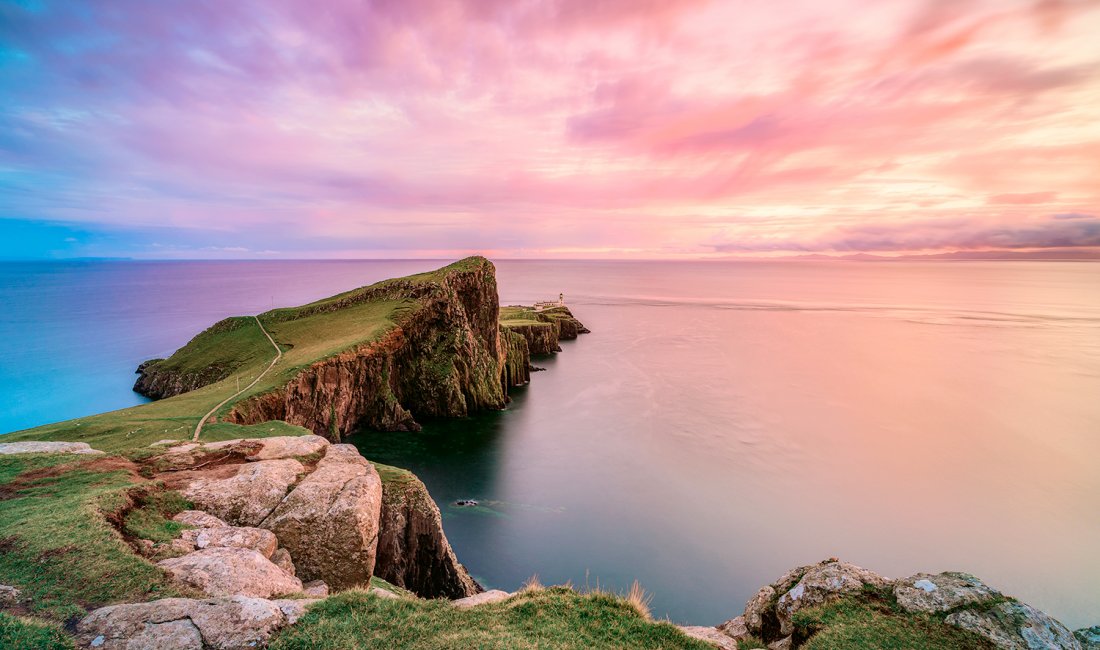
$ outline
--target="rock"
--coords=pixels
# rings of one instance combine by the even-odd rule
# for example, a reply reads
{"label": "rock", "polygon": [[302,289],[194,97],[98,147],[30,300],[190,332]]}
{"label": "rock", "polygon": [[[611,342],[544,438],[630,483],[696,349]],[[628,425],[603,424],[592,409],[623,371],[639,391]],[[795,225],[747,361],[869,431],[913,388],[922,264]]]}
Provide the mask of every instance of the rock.
{"label": "rock", "polygon": [[256,526],[266,518],[286,496],[288,490],[305,470],[301,462],[291,459],[261,461],[240,465],[235,474],[226,478],[197,478],[179,490],[182,495],[204,510],[232,523],[245,526]]}
{"label": "rock", "polygon": [[1074,631],[1074,636],[1080,644],[1083,650],[1100,650],[1100,624],[1089,628],[1084,628]]}
{"label": "rock", "polygon": [[763,637],[764,622],[765,616],[770,614],[773,620],[776,595],[776,589],[769,585],[761,588],[750,600],[746,605],[742,618],[747,626],[749,633]]}
{"label": "rock", "polygon": [[293,564],[291,554],[284,548],[278,548],[272,555],[270,560],[290,575],[296,575],[296,570]]}
{"label": "rock", "polygon": [[[357,453],[354,445],[330,445],[314,472],[303,479],[262,523],[262,527],[272,531],[292,555],[298,575],[307,580],[321,579],[334,588],[340,589],[368,584],[375,565],[382,494],[381,482],[375,468]],[[254,464],[296,462],[281,460],[277,461],[261,461]]]}
{"label": "rock", "polygon": [[964,610],[951,614],[944,619],[946,623],[975,633],[987,639],[1001,650],[1079,650],[1082,646],[1070,631],[1052,617],[1028,605],[1012,601],[1006,601],[992,607],[979,610]]}
{"label": "rock", "polygon": [[199,549],[225,547],[242,548],[255,550],[259,552],[266,558],[271,558],[278,545],[277,538],[271,531],[259,528],[224,526],[226,527],[205,528],[198,531],[195,537],[195,547]]}
{"label": "rock", "polygon": [[788,636],[768,644],[767,647],[768,650],[790,650],[793,646],[792,636]]}
{"label": "rock", "polygon": [[98,454],[103,454],[104,452],[92,449],[87,443],[77,442],[23,441],[25,442],[0,443],[0,455],[7,454],[40,453]]}
{"label": "rock", "polygon": [[927,613],[944,612],[963,606],[977,604],[1001,596],[1000,592],[987,586],[975,577],[964,573],[947,572],[933,575],[922,573],[896,581],[893,591],[899,606],[906,611]]}
{"label": "rock", "polygon": [[135,650],[147,648],[161,650],[200,650],[207,648],[222,650],[242,650],[266,646],[271,635],[289,623],[288,617],[275,602],[236,595],[235,597],[204,600],[172,598],[149,602],[109,606],[95,610],[78,624],[76,630],[78,646],[100,648],[104,650]]}
{"label": "rock", "polygon": [[303,457],[322,452],[330,444],[327,439],[314,435],[304,436],[278,436],[266,438],[241,439],[227,440],[203,444],[203,450],[216,450],[232,448],[242,443],[259,444],[259,449],[250,453],[245,458],[250,461],[271,460]]}
{"label": "rock", "polygon": [[376,587],[371,587],[368,592],[379,597],[393,599],[398,599],[402,597],[397,594],[387,590]]}
{"label": "rock", "polygon": [[380,518],[380,530],[374,574],[390,583],[409,590],[424,598],[460,598],[477,594],[481,589],[459,562],[444,533],[440,512],[423,483],[412,473],[401,470],[386,469],[382,485],[383,497]]}
{"label": "rock", "polygon": [[285,617],[288,625],[293,625],[305,614],[309,606],[321,600],[317,598],[308,598],[306,599],[283,599],[272,601],[278,606]]}
{"label": "rock", "polygon": [[467,608],[501,601],[511,597],[511,593],[500,590],[490,590],[475,595],[451,601],[451,604],[460,608]]}
{"label": "rock", "polygon": [[198,528],[208,528],[225,527],[229,525],[226,522],[219,518],[204,512],[196,510],[188,510],[178,513],[173,517],[173,521],[186,524]]}
{"label": "rock", "polygon": [[239,595],[262,598],[302,592],[302,582],[279,568],[258,551],[242,548],[208,548],[179,557],[167,559],[157,563],[177,580],[213,597]]}
{"label": "rock", "polygon": [[738,645],[736,641],[717,629],[712,627],[696,626],[677,626],[684,634],[690,637],[698,639],[722,650],[738,650]]}
{"label": "rock", "polygon": [[308,596],[315,598],[323,598],[328,596],[330,592],[328,585],[323,581],[319,580],[315,580],[304,584],[303,587],[303,592]]}
{"label": "rock", "polygon": [[19,601],[21,594],[20,590],[12,586],[6,585],[0,585],[0,607],[8,607],[16,605]]}
{"label": "rock", "polygon": [[717,629],[724,634],[730,637],[736,641],[740,641],[751,636],[744,616],[738,616],[718,626]]}
{"label": "rock", "polygon": [[793,634],[794,628],[791,617],[800,610],[821,605],[841,595],[862,592],[864,585],[883,587],[887,585],[887,580],[871,571],[846,562],[830,560],[808,567],[795,585],[788,591],[780,596],[775,607],[775,613],[779,621],[781,637]]}

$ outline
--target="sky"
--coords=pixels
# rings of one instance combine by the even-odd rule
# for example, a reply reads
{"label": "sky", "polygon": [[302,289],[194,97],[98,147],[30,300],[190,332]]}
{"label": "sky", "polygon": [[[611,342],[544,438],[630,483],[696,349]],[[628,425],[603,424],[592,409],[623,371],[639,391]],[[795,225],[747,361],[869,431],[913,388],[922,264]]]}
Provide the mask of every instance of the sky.
{"label": "sky", "polygon": [[952,251],[1100,251],[1100,0],[325,0],[94,0],[0,0],[0,258],[130,257],[141,258],[362,258],[455,257],[470,253],[519,258],[707,258],[865,253],[890,255]]}

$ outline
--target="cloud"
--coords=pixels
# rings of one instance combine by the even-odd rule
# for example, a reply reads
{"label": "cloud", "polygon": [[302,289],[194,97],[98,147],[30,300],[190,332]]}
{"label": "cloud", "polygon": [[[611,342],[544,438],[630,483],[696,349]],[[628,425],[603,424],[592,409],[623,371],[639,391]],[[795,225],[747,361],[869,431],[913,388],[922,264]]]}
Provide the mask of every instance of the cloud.
{"label": "cloud", "polygon": [[997,249],[1010,250],[1055,248],[1059,249],[1100,247],[1100,219],[1092,215],[1074,215],[1068,220],[1063,215],[1052,215],[1052,220],[1035,219],[1025,223],[996,223],[974,222],[961,219],[915,222],[903,224],[853,225],[834,228],[816,238],[769,241],[753,240],[715,244],[714,250],[727,253],[828,251],[835,252],[906,252],[948,250],[982,250]]}
{"label": "cloud", "polygon": [[444,249],[549,250],[697,251],[698,241],[794,241],[801,245],[840,245],[821,233],[880,226],[926,236],[929,222],[960,218],[969,232],[995,223],[1013,233],[1033,227],[1031,205],[1053,214],[1100,212],[1100,89],[1094,40],[1100,21],[1096,2],[1077,0],[946,0],[791,2],[781,13],[766,5],[698,0],[331,0],[322,8],[304,0],[109,2],[43,0],[0,7],[0,218],[85,225],[93,229],[139,233],[169,227],[193,250],[215,245],[285,251]]}

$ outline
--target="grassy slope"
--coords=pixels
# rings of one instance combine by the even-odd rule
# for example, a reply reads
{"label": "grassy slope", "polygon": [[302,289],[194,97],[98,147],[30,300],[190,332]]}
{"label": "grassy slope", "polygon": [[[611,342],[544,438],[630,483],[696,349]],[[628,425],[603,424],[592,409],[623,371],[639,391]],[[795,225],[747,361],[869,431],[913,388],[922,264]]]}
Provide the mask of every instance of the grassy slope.
{"label": "grassy slope", "polygon": [[33,620],[21,618],[0,612],[0,648],[46,650],[68,650],[74,647],[73,641],[56,625]]}
{"label": "grassy slope", "polygon": [[416,648],[425,650],[458,648],[505,649],[661,649],[707,650],[710,646],[686,637],[670,624],[650,621],[623,598],[607,594],[579,594],[564,586],[521,593],[503,602],[462,610],[441,601],[381,598],[361,592],[345,592],[316,605],[296,626],[283,632],[270,647],[274,650],[321,649],[355,650]]}
{"label": "grassy slope", "polygon": [[16,585],[29,600],[32,613],[59,620],[83,614],[84,608],[115,602],[148,599],[176,594],[163,573],[151,563],[133,553],[105,518],[104,513],[116,513],[129,503],[125,493],[141,481],[125,470],[113,467],[101,457],[76,460],[70,455],[26,454],[0,457],[0,484],[4,500],[0,502],[0,583]]}

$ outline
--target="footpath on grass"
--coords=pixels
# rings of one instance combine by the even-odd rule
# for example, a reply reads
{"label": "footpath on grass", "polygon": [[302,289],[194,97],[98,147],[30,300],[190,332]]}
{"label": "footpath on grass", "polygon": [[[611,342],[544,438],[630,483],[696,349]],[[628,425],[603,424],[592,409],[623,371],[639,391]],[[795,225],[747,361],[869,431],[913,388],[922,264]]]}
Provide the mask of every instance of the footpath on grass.
{"label": "footpath on grass", "polygon": [[202,429],[208,419],[229,402],[255,386],[275,365],[282,357],[282,351],[264,327],[256,315],[253,317],[261,331],[272,345],[276,352],[276,356],[264,370],[249,384],[213,407],[210,411],[206,413],[198,423],[193,434],[192,441],[196,442],[199,440]]}

